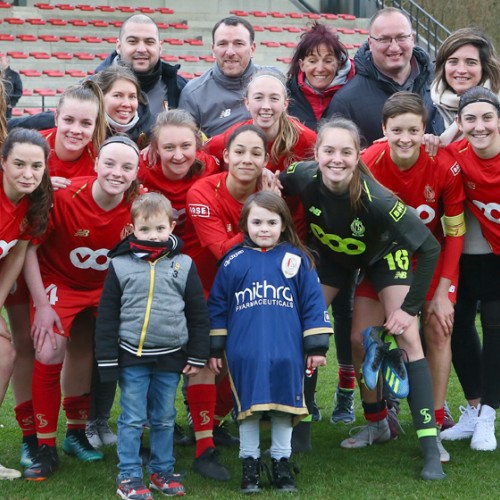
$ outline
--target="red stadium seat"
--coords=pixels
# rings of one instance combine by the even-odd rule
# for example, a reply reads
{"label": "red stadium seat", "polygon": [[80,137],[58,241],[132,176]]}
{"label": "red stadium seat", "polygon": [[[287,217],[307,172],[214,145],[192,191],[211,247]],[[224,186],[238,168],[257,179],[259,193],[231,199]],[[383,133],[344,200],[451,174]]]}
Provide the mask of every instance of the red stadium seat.
{"label": "red stadium seat", "polygon": [[262,18],[267,17],[267,13],[260,11],[249,11],[249,15],[250,14],[255,17],[260,17]]}
{"label": "red stadium seat", "polygon": [[82,19],[74,19],[67,21],[74,26],[81,27],[89,26],[87,25],[90,24],[86,21]]}
{"label": "red stadium seat", "polygon": [[119,10],[124,13],[134,13],[135,11],[135,9],[131,7],[127,6],[117,6],[116,9]]}
{"label": "red stadium seat", "polygon": [[13,35],[7,34],[0,34],[0,41],[15,41],[15,37]]}
{"label": "red stadium seat", "polygon": [[72,54],[76,57],[76,58],[81,60],[82,61],[93,61],[95,58],[94,54],[90,54],[87,52],[76,52]]}
{"label": "red stadium seat", "polygon": [[75,6],[70,4],[56,4],[56,8],[67,11],[75,10]]}
{"label": "red stadium seat", "polygon": [[88,70],[87,73],[88,76],[91,76],[95,74],[95,70]]}
{"label": "red stadium seat", "polygon": [[73,57],[73,55],[67,52],[53,52],[52,55],[54,57],[61,60],[71,60]]}
{"label": "red stadium seat", "polygon": [[123,25],[123,21],[111,21],[109,24],[117,28],[119,28]]}
{"label": "red stadium seat", "polygon": [[276,60],[280,62],[282,62],[286,64],[290,64],[290,63],[292,59],[291,57],[277,57]]}
{"label": "red stadium seat", "polygon": [[289,12],[285,14],[292,19],[301,19],[305,16],[304,15],[303,13],[293,12]]}
{"label": "red stadium seat", "polygon": [[279,42],[271,41],[263,41],[262,40],[261,45],[264,45],[270,48],[275,48],[280,47],[280,43]]}
{"label": "red stadium seat", "polygon": [[272,17],[277,18],[284,18],[287,16],[283,13],[277,12],[271,12],[269,13]]}
{"label": "red stadium seat", "polygon": [[28,54],[32,57],[36,59],[50,59],[51,55],[45,52],[38,52],[34,51],[36,52],[31,52]]}
{"label": "red stadium seat", "polygon": [[90,5],[84,4],[80,4],[75,6],[82,11],[95,11],[95,7]]}
{"label": "red stadium seat", "polygon": [[183,40],[182,40],[175,38],[167,38],[163,40],[165,44],[166,43],[167,43],[171,45],[182,45],[184,44]]}
{"label": "red stadium seat", "polygon": [[349,14],[339,14],[337,15],[345,20],[356,20],[356,16]]}
{"label": "red stadium seat", "polygon": [[28,54],[25,53],[20,51],[9,51],[11,52],[7,52],[7,55],[12,58],[15,59],[26,59],[29,57]]}
{"label": "red stadium seat", "polygon": [[309,19],[321,19],[321,15],[316,13],[306,13],[303,15]]}
{"label": "red stadium seat", "polygon": [[4,22],[14,25],[21,25],[25,23],[25,22],[23,19],[14,17],[6,17],[8,18],[4,18]]}
{"label": "red stadium seat", "polygon": [[102,38],[93,36],[86,36],[82,37],[82,40],[86,41],[88,43],[102,43]]}
{"label": "red stadium seat", "polygon": [[42,19],[38,18],[28,18],[27,17],[26,22],[32,25],[45,25],[46,23],[46,21]]}
{"label": "red stadium seat", "polygon": [[281,42],[280,44],[285,47],[289,48],[293,48],[297,47],[297,43],[295,42]]}
{"label": "red stadium seat", "polygon": [[157,11],[153,8],[147,7],[137,7],[136,10],[144,14],[153,14]]}
{"label": "red stadium seat", "polygon": [[51,10],[55,8],[54,5],[53,5],[46,3],[35,3],[34,6],[42,10]]}
{"label": "red stadium seat", "polygon": [[37,37],[31,34],[19,34],[15,37],[19,39],[19,40],[28,42],[37,41]]}
{"label": "red stadium seat", "polygon": [[338,15],[330,13],[324,13],[321,15],[324,19],[331,20],[336,20],[338,19]]}
{"label": "red stadium seat", "polygon": [[198,56],[188,55],[182,55],[178,57],[187,62],[199,62],[199,60],[200,60]]}
{"label": "red stadium seat", "polygon": [[65,73],[63,71],[55,70],[43,70],[42,73],[50,77],[64,77]]}
{"label": "red stadium seat", "polygon": [[31,89],[23,88],[23,91],[22,95],[28,97],[33,95],[33,91]]}
{"label": "red stadium seat", "polygon": [[97,53],[96,52],[95,57],[100,59],[102,60],[105,60],[108,56],[110,54],[106,53]]}
{"label": "red stadium seat", "polygon": [[66,70],[65,73],[70,76],[73,77],[84,78],[87,76],[87,72],[86,71],[78,70]]}
{"label": "red stadium seat", "polygon": [[187,24],[183,23],[171,23],[170,26],[172,28],[181,30],[185,29],[184,30],[189,28]]}
{"label": "red stadium seat", "polygon": [[258,25],[254,25],[253,27],[255,32],[262,32],[264,31],[264,27]]}
{"label": "red stadium seat", "polygon": [[103,20],[93,20],[89,21],[89,23],[96,27],[108,27],[109,25],[109,23]]}
{"label": "red stadium seat", "polygon": [[156,9],[156,11],[160,13],[165,15],[169,15],[174,14],[174,10],[173,10],[169,8],[164,7],[161,7]]}
{"label": "red stadium seat", "polygon": [[184,78],[188,80],[192,79],[194,78],[194,74],[188,72],[180,71],[177,73]]}
{"label": "red stadium seat", "polygon": [[18,72],[20,73],[26,77],[40,77],[42,73],[36,70],[26,69],[22,69]]}
{"label": "red stadium seat", "polygon": [[19,117],[23,116],[24,112],[24,109],[17,108],[13,108],[12,111],[12,117]]}
{"label": "red stadium seat", "polygon": [[283,29],[291,33],[299,33],[303,30],[299,27],[293,26],[289,26],[287,27],[283,27]]}
{"label": "red stadium seat", "polygon": [[357,28],[355,29],[354,30],[354,31],[360,34],[367,35],[369,34],[369,31],[365,29]]}
{"label": "red stadium seat", "polygon": [[24,113],[31,115],[33,115],[38,114],[42,112],[42,108],[24,108]]}
{"label": "red stadium seat", "polygon": [[115,12],[116,9],[114,7],[105,5],[99,5],[101,6],[96,6],[97,9],[103,12]]}
{"label": "red stadium seat", "polygon": [[170,24],[168,23],[158,22],[156,23],[159,29],[168,29],[170,26]]}
{"label": "red stadium seat", "polygon": [[231,10],[230,13],[236,16],[241,17],[246,17],[250,14],[248,12],[241,10]]}
{"label": "red stadium seat", "polygon": [[271,32],[282,32],[283,30],[283,28],[279,26],[267,26],[265,29]]}
{"label": "red stadium seat", "polygon": [[189,39],[185,39],[184,42],[190,45],[195,46],[203,46],[203,41],[199,39],[195,39],[187,38]]}
{"label": "red stadium seat", "polygon": [[48,42],[55,43],[59,41],[59,37],[52,35],[39,35],[38,39],[44,41],[44,42]]}
{"label": "red stadium seat", "polygon": [[161,58],[163,61],[168,62],[177,62],[179,61],[179,57],[172,55],[162,55]]}
{"label": "red stadium seat", "polygon": [[204,62],[208,62],[212,63],[215,62],[215,57],[214,57],[211,55],[205,55],[203,56],[199,56],[200,59],[206,61]]}
{"label": "red stadium seat", "polygon": [[118,39],[116,36],[110,36],[108,37],[103,37],[103,41],[105,41],[112,44],[116,44],[116,43]]}
{"label": "red stadium seat", "polygon": [[47,22],[55,26],[65,26],[68,24],[66,20],[57,18],[49,18],[51,19],[47,19]]}
{"label": "red stadium seat", "polygon": [[62,35],[60,39],[66,41],[64,42],[73,43],[80,43],[81,41],[81,39],[79,37],[71,35]]}
{"label": "red stadium seat", "polygon": [[56,90],[48,88],[36,88],[32,91],[35,93],[39,95],[44,97],[48,97],[55,96],[56,94]]}

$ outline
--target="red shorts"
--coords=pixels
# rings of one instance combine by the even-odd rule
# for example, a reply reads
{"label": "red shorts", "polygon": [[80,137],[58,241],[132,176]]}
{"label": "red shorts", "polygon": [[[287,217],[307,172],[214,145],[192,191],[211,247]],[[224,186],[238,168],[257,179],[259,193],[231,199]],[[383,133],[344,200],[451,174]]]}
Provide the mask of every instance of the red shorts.
{"label": "red shorts", "polygon": [[[375,300],[379,300],[376,290],[371,281],[365,277],[358,285],[355,292],[355,296],[370,298]],[[441,277],[441,271],[443,264],[443,254],[441,254],[428,291],[425,300],[429,302],[433,298]],[[457,275],[452,278],[452,282],[449,289],[448,294],[450,301],[454,304],[456,304],[458,276],[458,268],[457,271]]]}
{"label": "red shorts", "polygon": [[26,283],[22,274],[21,273],[18,277],[5,301],[5,306],[7,307],[22,304],[28,304],[30,301],[30,296],[28,288]]}
{"label": "red shorts", "polygon": [[[102,288],[86,290],[76,290],[62,286],[44,282],[45,289],[50,304],[60,318],[64,331],[64,336],[69,338],[74,319],[78,314],[87,309],[92,309],[94,316],[97,316],[97,309],[100,298],[102,292]],[[33,321],[35,310],[34,304],[31,302],[31,320]],[[61,334],[55,326],[54,328],[55,333]]]}

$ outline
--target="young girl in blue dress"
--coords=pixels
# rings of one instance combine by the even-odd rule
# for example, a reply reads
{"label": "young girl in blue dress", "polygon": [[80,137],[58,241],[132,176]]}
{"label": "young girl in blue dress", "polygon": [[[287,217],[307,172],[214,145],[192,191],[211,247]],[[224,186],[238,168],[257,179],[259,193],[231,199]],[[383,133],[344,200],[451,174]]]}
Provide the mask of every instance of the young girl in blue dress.
{"label": "young girl in blue dress", "polygon": [[211,352],[210,367],[216,374],[222,369],[222,356],[226,356],[237,415],[240,425],[240,457],[243,461],[242,492],[256,492],[260,490],[260,467],[259,426],[262,415],[268,411],[272,424],[271,460],[274,485],[281,491],[296,491],[290,464],[292,424],[308,415],[303,393],[304,368],[311,372],[326,363],[329,335],[332,331],[318,279],[310,253],[300,242],[287,206],[280,196],[268,191],[260,191],[249,197],[242,210],[240,226],[245,234],[244,242],[230,250],[222,260],[209,299],[209,307],[211,323]]}

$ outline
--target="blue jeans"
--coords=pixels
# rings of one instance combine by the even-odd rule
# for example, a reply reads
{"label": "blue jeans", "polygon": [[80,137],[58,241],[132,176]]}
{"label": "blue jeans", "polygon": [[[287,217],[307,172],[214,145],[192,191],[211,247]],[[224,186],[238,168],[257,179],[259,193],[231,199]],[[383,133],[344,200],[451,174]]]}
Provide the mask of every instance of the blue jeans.
{"label": "blue jeans", "polygon": [[176,413],[175,406],[176,391],[180,377],[179,373],[160,371],[152,364],[143,364],[121,368],[119,382],[121,391],[120,404],[122,412],[118,420],[118,438],[117,449],[119,461],[118,467],[119,471],[118,480],[134,477],[143,479],[142,462],[139,452],[144,425],[149,421],[150,431],[150,459],[148,467],[150,474],[161,472],[172,473],[175,462],[173,454],[173,436]]}

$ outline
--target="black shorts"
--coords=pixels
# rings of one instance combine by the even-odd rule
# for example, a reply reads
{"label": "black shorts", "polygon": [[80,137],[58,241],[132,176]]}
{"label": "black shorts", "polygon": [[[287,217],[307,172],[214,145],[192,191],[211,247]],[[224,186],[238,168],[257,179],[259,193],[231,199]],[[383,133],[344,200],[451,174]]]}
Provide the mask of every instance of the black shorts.
{"label": "black shorts", "polygon": [[335,288],[340,289],[352,288],[352,284],[358,273],[357,269],[353,270],[342,267],[335,263],[326,259],[320,259],[317,263],[317,271],[321,284]]}

